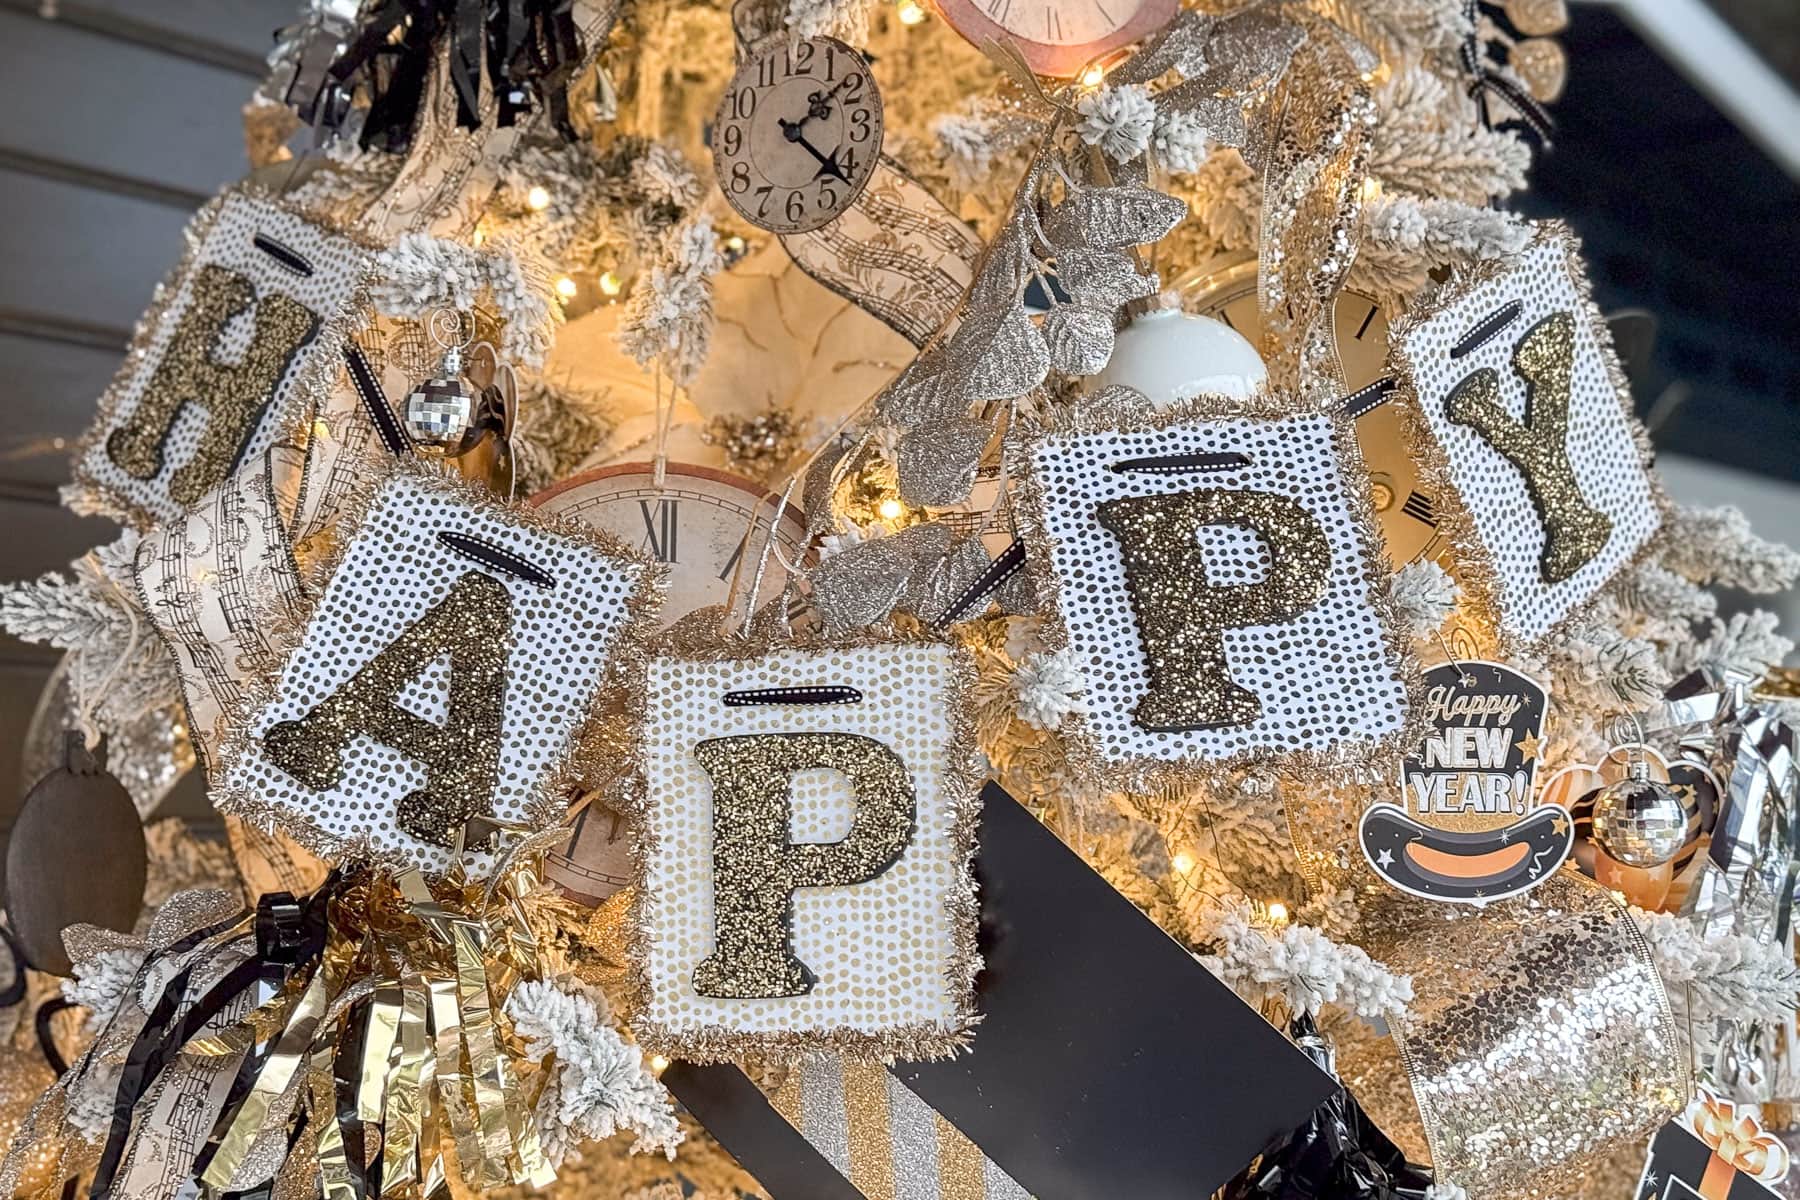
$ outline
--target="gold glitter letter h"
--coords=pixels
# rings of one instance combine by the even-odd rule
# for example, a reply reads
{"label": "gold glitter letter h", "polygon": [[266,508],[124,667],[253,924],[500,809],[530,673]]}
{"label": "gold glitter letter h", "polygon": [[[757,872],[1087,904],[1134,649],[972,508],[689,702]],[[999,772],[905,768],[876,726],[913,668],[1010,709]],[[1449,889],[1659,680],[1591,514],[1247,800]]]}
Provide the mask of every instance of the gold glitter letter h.
{"label": "gold glitter letter h", "polygon": [[[908,847],[916,822],[916,799],[905,763],[887,746],[866,736],[832,732],[755,734],[711,739],[696,744],[693,752],[713,783],[715,950],[696,967],[692,978],[698,994],[716,998],[773,998],[808,994],[817,977],[793,955],[789,927],[795,889],[863,884],[886,871]],[[791,778],[795,772],[821,768],[839,771],[848,779],[855,802],[851,828],[843,840],[833,843],[796,843],[790,840]]]}
{"label": "gold glitter letter h", "polygon": [[1603,549],[1612,531],[1612,519],[1587,504],[1574,475],[1566,445],[1574,351],[1574,320],[1563,311],[1546,318],[1529,331],[1516,346],[1512,365],[1528,386],[1524,424],[1516,420],[1499,404],[1499,374],[1490,368],[1478,370],[1461,381],[1446,400],[1446,413],[1452,421],[1474,428],[1520,471],[1547,534],[1539,565],[1544,583],[1556,583],[1568,578]]}
{"label": "gold glitter letter h", "polygon": [[[262,739],[269,760],[315,791],[335,787],[342,781],[345,749],[358,734],[401,752],[424,767],[427,782],[398,801],[396,825],[421,842],[449,847],[469,818],[490,814],[498,772],[507,662],[511,647],[511,598],[505,586],[486,574],[471,570],[460,577],[447,595],[333,693],[303,717],[270,726]],[[394,698],[430,664],[448,655],[450,666],[448,714],[441,726],[399,706]],[[484,837],[469,840],[469,848],[482,848]]]}
{"label": "gold glitter letter h", "polygon": [[[162,468],[165,443],[182,408],[191,402],[207,410],[206,426],[191,460],[174,471],[169,482],[169,495],[180,504],[193,505],[228,477],[259,414],[264,410],[294,354],[314,338],[321,323],[316,315],[294,299],[274,292],[258,300],[250,280],[216,265],[201,267],[191,289],[191,298],[134,410],[107,438],[107,456],[120,468],[137,479],[153,479]],[[253,334],[241,359],[235,366],[217,361],[213,352],[231,319],[253,306],[255,311]]]}
{"label": "gold glitter letter h", "polygon": [[[1294,499],[1269,492],[1202,489],[1182,493],[1118,498],[1098,505],[1099,522],[1119,539],[1123,550],[1126,583],[1148,665],[1149,686],[1133,715],[1138,726],[1155,732],[1182,732],[1251,722],[1261,716],[1261,701],[1230,678],[1221,635],[1225,629],[1289,621],[1318,603],[1326,591],[1332,551],[1317,521]],[[1209,585],[1206,556],[1196,539],[1203,527],[1239,525],[1255,532],[1267,545],[1271,561],[1265,578],[1252,584]]]}

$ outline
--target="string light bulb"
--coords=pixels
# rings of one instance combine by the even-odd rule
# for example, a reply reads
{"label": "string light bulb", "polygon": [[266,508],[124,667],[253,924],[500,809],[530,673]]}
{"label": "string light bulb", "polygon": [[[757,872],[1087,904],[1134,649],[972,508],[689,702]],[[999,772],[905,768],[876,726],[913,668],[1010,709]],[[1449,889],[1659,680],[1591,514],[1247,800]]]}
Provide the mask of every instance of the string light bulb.
{"label": "string light bulb", "polygon": [[653,1074],[659,1076],[667,1069],[670,1064],[666,1057],[659,1055],[654,1055],[650,1061],[650,1066]]}
{"label": "string light bulb", "polygon": [[924,21],[927,15],[923,7],[915,0],[902,0],[898,7],[898,18],[903,25],[911,26],[916,25]]}
{"label": "string light bulb", "polygon": [[534,185],[528,191],[526,199],[527,206],[534,211],[541,211],[547,208],[551,201],[551,196],[547,189],[540,185]]}
{"label": "string light bulb", "polygon": [[1080,77],[1081,85],[1088,88],[1098,87],[1103,81],[1105,76],[1105,69],[1098,63],[1093,63],[1085,68]]}
{"label": "string light bulb", "polygon": [[1284,925],[1288,921],[1289,913],[1285,904],[1278,900],[1271,900],[1266,905],[1266,911],[1270,921],[1277,925]]}
{"label": "string light bulb", "polygon": [[886,520],[894,520],[902,516],[905,510],[903,504],[897,499],[891,497],[880,501],[877,511],[880,517]]}
{"label": "string light bulb", "polygon": [[601,275],[598,282],[601,292],[608,297],[618,296],[622,290],[622,281],[617,274],[609,270]]}
{"label": "string light bulb", "polygon": [[1175,854],[1172,859],[1172,864],[1176,873],[1183,875],[1190,873],[1196,867],[1196,861],[1192,854],[1183,851]]}
{"label": "string light bulb", "polygon": [[567,275],[557,277],[555,284],[555,289],[560,296],[566,299],[572,298],[577,294],[578,286],[573,278]]}

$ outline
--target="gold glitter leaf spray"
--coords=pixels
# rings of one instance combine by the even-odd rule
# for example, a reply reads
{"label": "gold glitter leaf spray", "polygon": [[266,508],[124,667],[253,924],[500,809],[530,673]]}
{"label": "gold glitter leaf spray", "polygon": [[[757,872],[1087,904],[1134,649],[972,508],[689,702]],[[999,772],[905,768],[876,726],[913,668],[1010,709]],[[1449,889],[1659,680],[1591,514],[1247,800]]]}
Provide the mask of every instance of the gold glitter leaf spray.
{"label": "gold glitter leaf spray", "polygon": [[[1186,492],[1112,499],[1098,505],[1098,521],[1118,538],[1124,551],[1125,579],[1148,664],[1150,685],[1133,714],[1139,727],[1158,732],[1179,732],[1250,723],[1262,714],[1261,700],[1230,678],[1221,634],[1227,629],[1289,621],[1320,602],[1327,590],[1332,551],[1317,520],[1292,498],[1262,491],[1205,489]],[[1267,545],[1271,560],[1266,577],[1255,584],[1208,584],[1206,557],[1196,535],[1208,526],[1241,526],[1254,531]]]}
{"label": "gold glitter leaf spray", "polygon": [[1459,383],[1445,401],[1449,419],[1473,428],[1520,471],[1547,534],[1539,566],[1545,583],[1557,583],[1570,577],[1604,548],[1614,526],[1610,518],[1587,503],[1576,480],[1566,446],[1574,352],[1574,320],[1568,312],[1558,312],[1538,323],[1521,340],[1514,351],[1513,368],[1528,384],[1524,423],[1517,421],[1499,403],[1499,374],[1490,368],[1476,371]]}
{"label": "gold glitter leaf spray", "polygon": [[[107,456],[120,468],[138,479],[153,479],[163,467],[164,445],[183,408],[190,403],[206,410],[206,428],[190,461],[171,474],[168,492],[178,503],[191,506],[225,480],[294,355],[318,334],[320,319],[298,301],[277,293],[258,298],[250,280],[220,266],[203,266],[193,286],[191,299],[133,413],[107,438]],[[255,315],[250,344],[236,364],[220,363],[214,352],[231,320],[253,307]]]}
{"label": "gold glitter leaf spray", "polygon": [[[399,800],[396,823],[407,833],[425,843],[449,847],[468,819],[491,814],[498,772],[507,662],[512,648],[511,597],[504,584],[483,573],[471,570],[460,577],[446,596],[332,694],[303,717],[271,726],[262,741],[271,762],[316,791],[337,786],[343,773],[345,749],[360,733],[417,761],[426,770],[426,784]],[[398,706],[396,696],[430,664],[447,656],[450,664],[448,714],[440,725]],[[468,843],[482,849],[486,838]]]}
{"label": "gold glitter leaf spray", "polygon": [[[708,997],[736,999],[796,996],[810,993],[816,976],[793,955],[788,924],[796,888],[849,886],[873,880],[897,861],[910,843],[916,820],[916,797],[906,765],[892,749],[867,736],[836,732],[794,733],[731,736],[698,742],[693,752],[713,783],[715,951],[696,966],[693,976],[695,991]],[[794,772],[820,768],[838,770],[850,781],[855,811],[848,835],[835,844],[790,842],[791,780]]]}

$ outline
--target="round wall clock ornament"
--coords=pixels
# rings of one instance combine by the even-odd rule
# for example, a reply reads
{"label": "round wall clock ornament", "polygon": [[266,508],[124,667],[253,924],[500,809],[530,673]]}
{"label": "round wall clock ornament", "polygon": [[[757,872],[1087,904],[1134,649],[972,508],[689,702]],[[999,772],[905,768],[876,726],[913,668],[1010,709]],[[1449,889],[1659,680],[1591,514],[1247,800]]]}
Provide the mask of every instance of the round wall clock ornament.
{"label": "round wall clock ornament", "polygon": [[[1445,546],[1438,527],[1435,496],[1421,482],[1399,413],[1391,403],[1369,408],[1355,419],[1356,435],[1371,479],[1371,495],[1390,562],[1397,568],[1423,557],[1435,557]],[[1389,317],[1377,299],[1347,288],[1334,301],[1333,318],[1338,365],[1351,395],[1375,383],[1386,375]],[[1257,263],[1252,260],[1206,269],[1176,283],[1189,310],[1223,322],[1258,346],[1262,333],[1257,293]]]}
{"label": "round wall clock ornament", "polygon": [[1012,44],[1035,74],[1070,79],[1081,74],[1084,68],[1164,27],[1178,11],[1178,0],[934,0],[941,18],[972,44],[980,46],[1000,41]]}
{"label": "round wall clock ornament", "polygon": [[[666,626],[702,607],[726,603],[735,577],[748,589],[770,535],[770,522],[779,500],[753,480],[704,466],[669,462],[660,488],[649,462],[609,465],[578,474],[533,496],[530,505],[580,520],[652,555],[667,566],[671,575],[660,615]],[[545,876],[579,903],[598,905],[630,882],[629,838],[621,818],[597,796],[582,809],[567,847],[545,855]],[[774,525],[775,544],[791,563],[799,560],[808,537],[801,516],[790,507]],[[777,598],[783,586],[784,573],[772,555],[753,607]]]}
{"label": "round wall clock ornament", "polygon": [[736,72],[719,104],[712,133],[715,173],[726,200],[744,219],[760,228],[785,235],[821,228],[847,210],[866,187],[878,164],[883,136],[883,105],[867,60],[849,45],[829,37],[814,37],[790,43],[780,38],[752,51]]}

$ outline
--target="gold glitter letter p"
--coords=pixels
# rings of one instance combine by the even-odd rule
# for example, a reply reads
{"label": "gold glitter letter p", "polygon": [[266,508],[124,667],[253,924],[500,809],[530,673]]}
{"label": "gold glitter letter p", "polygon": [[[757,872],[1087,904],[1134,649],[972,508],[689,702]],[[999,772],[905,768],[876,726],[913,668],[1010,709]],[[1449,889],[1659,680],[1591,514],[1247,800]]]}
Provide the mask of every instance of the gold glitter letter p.
{"label": "gold glitter letter p", "polygon": [[1539,562],[1543,581],[1555,584],[1571,576],[1604,548],[1614,526],[1610,518],[1587,503],[1574,476],[1566,445],[1574,351],[1574,322],[1570,313],[1558,312],[1535,325],[1516,346],[1512,365],[1528,386],[1523,424],[1501,407],[1499,375],[1492,369],[1477,370],[1461,381],[1446,400],[1446,413],[1452,421],[1472,427],[1519,470],[1545,529],[1545,545]]}
{"label": "gold glitter letter p", "polygon": [[[491,813],[498,772],[507,662],[511,647],[511,597],[504,585],[484,573],[470,570],[456,581],[449,594],[304,717],[271,725],[262,738],[268,760],[315,791],[336,787],[343,777],[345,749],[359,734],[402,753],[425,768],[426,784],[400,799],[395,824],[421,842],[449,847],[469,818]],[[432,663],[447,656],[450,665],[448,711],[442,725],[426,719],[396,704],[396,696]],[[478,849],[484,839],[472,839],[467,845]]]}
{"label": "gold glitter letter p", "polygon": [[[279,293],[257,298],[249,280],[216,265],[201,268],[191,290],[191,298],[132,414],[107,438],[107,456],[135,479],[153,479],[162,468],[165,444],[181,410],[190,402],[207,410],[206,426],[191,460],[174,471],[169,481],[169,496],[182,505],[193,505],[228,476],[259,414],[264,410],[294,354],[314,338],[319,326],[319,317],[297,301]],[[236,365],[221,364],[213,354],[230,320],[253,306],[256,314],[249,345]]]}
{"label": "gold glitter letter p", "polygon": [[[1268,492],[1201,489],[1182,493],[1117,498],[1098,505],[1099,522],[1120,539],[1123,550],[1126,583],[1148,664],[1149,686],[1134,712],[1135,723],[1152,732],[1181,732],[1248,723],[1262,714],[1259,698],[1230,679],[1222,638],[1223,630],[1290,620],[1317,604],[1326,592],[1332,551],[1316,519],[1292,498]],[[1266,544],[1271,558],[1265,578],[1252,584],[1209,584],[1205,555],[1196,536],[1208,526],[1240,526],[1254,531]]]}
{"label": "gold glitter letter p", "polygon": [[[714,998],[774,998],[808,994],[816,981],[812,972],[793,955],[789,927],[795,890],[802,887],[836,887],[864,883],[881,874],[899,858],[911,840],[916,818],[916,800],[907,767],[893,750],[869,737],[846,733],[795,733],[728,736],[699,742],[693,752],[713,783],[715,951],[697,965],[692,978],[697,993]],[[850,781],[855,809],[848,835],[836,843],[796,843],[790,840],[791,778],[795,772],[821,768],[839,771]]]}

